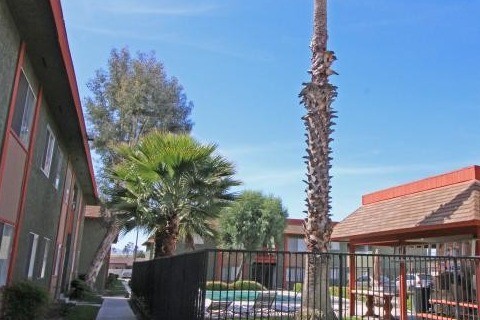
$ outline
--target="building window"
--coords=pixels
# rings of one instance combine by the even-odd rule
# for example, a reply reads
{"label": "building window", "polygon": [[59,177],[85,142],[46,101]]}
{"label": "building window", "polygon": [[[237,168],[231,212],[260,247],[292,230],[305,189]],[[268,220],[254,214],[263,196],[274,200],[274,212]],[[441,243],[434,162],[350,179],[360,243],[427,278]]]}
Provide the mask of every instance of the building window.
{"label": "building window", "polygon": [[55,144],[55,140],[56,140],[50,127],[48,126],[47,125],[46,142],[44,150],[42,157],[42,161],[41,168],[44,173],[47,177],[49,177],[52,161],[54,148]]}
{"label": "building window", "polygon": [[307,250],[305,242],[303,237],[292,237],[288,238],[288,251],[295,252],[304,252]]}
{"label": "building window", "polygon": [[366,245],[360,245],[355,247],[355,252],[358,253],[371,254],[372,252],[372,248],[370,246]]}
{"label": "building window", "polygon": [[46,267],[48,258],[48,256],[50,245],[51,240],[47,238],[44,238],[44,248],[42,264],[40,275],[40,278],[44,278],[45,276]]}
{"label": "building window", "polygon": [[33,277],[36,256],[38,244],[38,240],[39,236],[38,235],[33,233],[29,233],[30,252],[29,256],[27,274],[28,279],[32,279]]}
{"label": "building window", "polygon": [[330,250],[335,251],[340,251],[340,243],[338,242],[330,242]]}
{"label": "building window", "polygon": [[232,266],[230,267],[223,267],[222,270],[222,275],[221,277],[222,281],[233,281],[235,280],[237,275],[240,270],[240,267]]}
{"label": "building window", "polygon": [[20,139],[24,145],[24,146],[28,147],[29,141],[30,141],[31,131],[35,106],[36,98],[30,85],[24,73],[22,71],[20,78],[18,86],[16,99],[14,113],[12,121],[12,128],[15,133]]}
{"label": "building window", "polygon": [[57,151],[56,162],[57,160],[55,171],[55,175],[54,186],[58,191],[61,181],[62,170],[63,154],[59,147],[58,146]]}
{"label": "building window", "polygon": [[304,274],[304,268],[300,267],[293,267],[289,268],[286,268],[286,281],[294,283],[303,282]]}
{"label": "building window", "polygon": [[13,230],[13,226],[8,224],[0,223],[0,286],[4,286],[6,283],[8,271],[9,262],[11,250]]}

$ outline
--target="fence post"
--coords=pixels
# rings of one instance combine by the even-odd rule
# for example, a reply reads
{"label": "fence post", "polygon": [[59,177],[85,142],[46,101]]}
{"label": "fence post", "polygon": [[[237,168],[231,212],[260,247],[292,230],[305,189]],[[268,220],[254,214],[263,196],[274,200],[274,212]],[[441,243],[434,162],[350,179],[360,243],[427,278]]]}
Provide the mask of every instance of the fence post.
{"label": "fence post", "polygon": [[457,258],[454,257],[453,259],[454,265],[453,275],[454,279],[454,290],[455,310],[455,318],[459,320],[460,310],[458,292],[458,263]]}
{"label": "fence post", "polygon": [[342,320],[343,318],[343,280],[344,282],[343,275],[343,255],[339,255],[339,280],[339,320]]}
{"label": "fence post", "polygon": [[356,265],[355,246],[351,244],[349,244],[349,276],[350,298],[350,316],[352,317],[355,315],[356,311],[356,297],[354,293],[351,292],[356,288]]}
{"label": "fence post", "polygon": [[400,304],[400,319],[403,320],[407,320],[407,293],[406,278],[406,274],[405,247],[401,247],[401,252],[402,256],[400,258],[400,290],[399,294]]}

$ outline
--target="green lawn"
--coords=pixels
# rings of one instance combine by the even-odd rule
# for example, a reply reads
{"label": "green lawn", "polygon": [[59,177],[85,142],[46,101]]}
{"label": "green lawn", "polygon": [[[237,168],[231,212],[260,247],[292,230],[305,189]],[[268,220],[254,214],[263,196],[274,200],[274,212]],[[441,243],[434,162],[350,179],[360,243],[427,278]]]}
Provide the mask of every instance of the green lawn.
{"label": "green lawn", "polygon": [[65,320],[95,320],[100,307],[96,306],[80,305],[76,306],[74,306],[70,308],[66,311]]}

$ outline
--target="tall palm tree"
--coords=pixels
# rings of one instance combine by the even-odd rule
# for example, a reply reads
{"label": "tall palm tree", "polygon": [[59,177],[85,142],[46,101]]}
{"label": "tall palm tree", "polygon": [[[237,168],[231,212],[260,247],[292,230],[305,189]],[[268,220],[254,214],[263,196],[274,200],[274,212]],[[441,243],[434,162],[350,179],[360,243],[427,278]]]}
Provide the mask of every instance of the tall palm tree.
{"label": "tall palm tree", "polygon": [[335,113],[330,106],[336,96],[336,87],[329,83],[328,77],[335,72],[329,68],[335,59],[334,53],[327,50],[327,7],[326,0],[314,0],[314,26],[313,35],[310,47],[312,52],[311,64],[311,81],[305,84],[300,94],[300,98],[306,109],[306,114],[303,118],[307,133],[307,200],[307,217],[304,224],[307,249],[311,253],[307,260],[307,269],[303,289],[303,298],[307,307],[308,319],[336,319],[332,308],[328,288],[328,261],[320,253],[327,252],[332,230],[332,225],[330,215],[330,170],[331,150],[330,146],[333,121]]}
{"label": "tall palm tree", "polygon": [[233,176],[235,172],[233,165],[222,157],[215,154],[216,145],[202,145],[189,136],[184,134],[177,135],[168,133],[155,132],[146,136],[134,147],[126,146],[118,148],[118,154],[121,160],[111,171],[111,176],[118,186],[114,191],[112,198],[115,207],[119,209],[138,213],[137,221],[142,221],[142,226],[154,233],[155,245],[155,257],[168,256],[175,252],[177,241],[182,238],[190,248],[194,246],[194,235],[205,237],[213,236],[214,231],[209,223],[218,216],[219,211],[236,197],[229,189],[240,184]]}

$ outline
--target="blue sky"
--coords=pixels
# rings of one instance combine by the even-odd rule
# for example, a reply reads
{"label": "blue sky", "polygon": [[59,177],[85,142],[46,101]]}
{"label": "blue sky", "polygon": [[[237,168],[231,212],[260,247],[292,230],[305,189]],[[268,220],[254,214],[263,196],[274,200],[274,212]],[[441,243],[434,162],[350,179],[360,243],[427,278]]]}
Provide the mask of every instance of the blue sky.
{"label": "blue sky", "polygon": [[[85,85],[97,69],[105,66],[111,49],[127,46],[133,51],[153,51],[164,64],[169,75],[177,77],[195,106],[192,115],[195,125],[192,133],[200,141],[218,143],[220,152],[236,164],[239,178],[244,182],[243,188],[259,190],[280,197],[293,218],[303,218],[304,202],[304,127],[300,119],[304,112],[298,98],[302,82],[307,81],[310,55],[309,47],[312,25],[312,1],[304,0],[143,0],[78,0],[63,2],[64,15],[81,96],[90,94]],[[329,0],[329,48],[335,51],[338,59],[334,66],[339,75],[331,79],[338,88],[338,97],[334,104],[339,115],[334,136],[332,208],[333,220],[340,220],[359,206],[362,194],[480,162],[479,138],[480,94],[480,23],[478,19],[480,1],[462,0],[451,1],[439,0],[395,1],[379,0]],[[128,235],[118,246],[133,239]]]}

